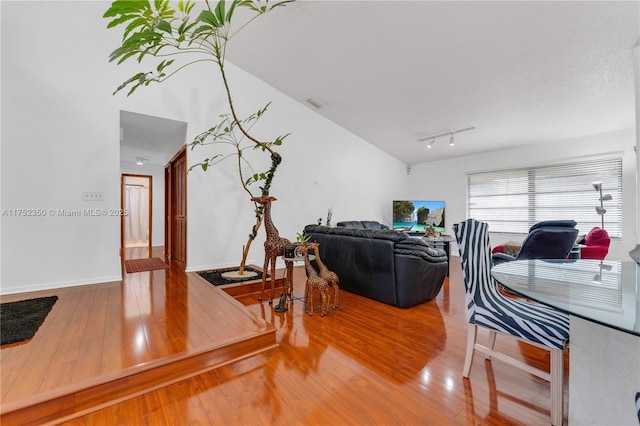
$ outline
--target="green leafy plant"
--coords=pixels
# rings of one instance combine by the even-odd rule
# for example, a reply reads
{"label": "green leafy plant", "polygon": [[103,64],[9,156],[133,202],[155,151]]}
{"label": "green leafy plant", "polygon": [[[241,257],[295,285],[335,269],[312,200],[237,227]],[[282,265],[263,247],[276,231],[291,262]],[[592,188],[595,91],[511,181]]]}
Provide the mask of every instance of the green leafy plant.
{"label": "green leafy plant", "polygon": [[298,242],[305,243],[309,241],[311,237],[310,235],[300,234],[302,233],[297,233],[297,234],[296,238]]}
{"label": "green leafy plant", "polygon": [[[228,42],[240,31],[258,17],[295,0],[270,1],[266,0],[236,0],[228,2],[220,0],[214,5],[206,0],[203,9],[196,15],[194,11],[195,1],[179,1],[174,9],[167,0],[115,0],[104,14],[105,18],[111,19],[107,28],[124,27],[121,45],[110,54],[110,61],[119,64],[132,59],[140,63],[146,58],[155,59],[157,64],[151,71],[139,72],[118,86],[114,94],[128,88],[127,96],[131,95],[140,87],[155,83],[161,83],[188,66],[204,62],[211,62],[216,64],[223,81],[230,113],[221,115],[219,123],[197,136],[190,145],[191,149],[205,145],[229,145],[233,147],[230,154],[217,154],[194,165],[189,170],[198,167],[205,171],[227,158],[236,157],[239,180],[244,190],[253,198],[250,186],[259,182],[262,195],[268,195],[274,175],[282,160],[275,147],[280,146],[287,134],[268,141],[261,141],[249,133],[252,127],[265,113],[269,105],[241,120],[236,113],[225,68],[225,58]],[[271,163],[269,169],[263,172],[255,171],[242,153],[248,149],[260,150],[270,155]],[[253,202],[256,220],[247,242],[243,247],[239,274],[243,275],[250,246],[261,225],[263,217],[263,206]],[[250,12],[250,18],[236,29],[231,24],[237,8],[247,8]]]}

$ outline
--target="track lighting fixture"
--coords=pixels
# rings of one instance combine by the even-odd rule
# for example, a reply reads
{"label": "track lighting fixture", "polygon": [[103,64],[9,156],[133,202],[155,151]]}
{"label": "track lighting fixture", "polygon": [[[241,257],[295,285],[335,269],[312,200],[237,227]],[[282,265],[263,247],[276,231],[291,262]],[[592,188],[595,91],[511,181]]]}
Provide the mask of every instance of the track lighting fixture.
{"label": "track lighting fixture", "polygon": [[423,142],[428,140],[432,140],[427,144],[427,149],[431,149],[435,143],[437,138],[443,137],[445,136],[449,136],[449,145],[454,147],[455,143],[454,136],[456,134],[475,129],[475,127],[470,127],[448,132],[439,134],[418,139],[419,142]]}

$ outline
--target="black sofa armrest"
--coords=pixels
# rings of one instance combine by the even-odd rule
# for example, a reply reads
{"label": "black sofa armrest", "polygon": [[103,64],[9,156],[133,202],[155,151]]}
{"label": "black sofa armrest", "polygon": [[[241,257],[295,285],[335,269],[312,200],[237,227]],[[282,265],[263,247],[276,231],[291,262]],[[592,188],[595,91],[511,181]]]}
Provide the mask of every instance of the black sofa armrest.
{"label": "black sofa armrest", "polygon": [[395,277],[397,289],[396,301],[395,305],[401,308],[406,308],[434,299],[441,290],[448,268],[448,263],[445,261],[434,263],[412,255],[395,254]]}
{"label": "black sofa armrest", "polygon": [[418,244],[414,244],[401,242],[395,244],[394,253],[398,254],[411,255],[419,257],[427,261],[436,263],[439,262],[447,262],[448,260],[446,253],[444,250]]}
{"label": "black sofa armrest", "polygon": [[505,262],[512,261],[516,260],[516,258],[507,254],[499,252],[492,254],[493,267],[494,266],[495,266]]}

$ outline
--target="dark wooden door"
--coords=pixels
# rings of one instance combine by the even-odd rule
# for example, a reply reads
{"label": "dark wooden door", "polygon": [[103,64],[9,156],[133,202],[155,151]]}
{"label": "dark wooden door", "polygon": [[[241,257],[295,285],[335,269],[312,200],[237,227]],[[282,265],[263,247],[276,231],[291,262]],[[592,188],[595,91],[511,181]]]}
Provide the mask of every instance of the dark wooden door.
{"label": "dark wooden door", "polygon": [[186,173],[186,150],[182,149],[170,163],[169,168],[169,185],[170,195],[167,204],[169,208],[169,221],[168,225],[170,229],[167,234],[168,238],[169,253],[171,261],[177,263],[180,267],[185,268],[187,259],[187,252],[186,248],[187,240],[187,199],[186,192],[187,188]]}

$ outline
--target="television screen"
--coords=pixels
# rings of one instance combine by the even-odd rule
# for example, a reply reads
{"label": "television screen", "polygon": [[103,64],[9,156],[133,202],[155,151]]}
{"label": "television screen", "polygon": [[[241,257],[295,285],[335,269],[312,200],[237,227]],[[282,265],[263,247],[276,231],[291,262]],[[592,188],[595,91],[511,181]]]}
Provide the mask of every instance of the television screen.
{"label": "television screen", "polygon": [[438,232],[445,232],[445,201],[397,200],[393,200],[393,229],[415,232],[425,232],[425,228],[432,227]]}

